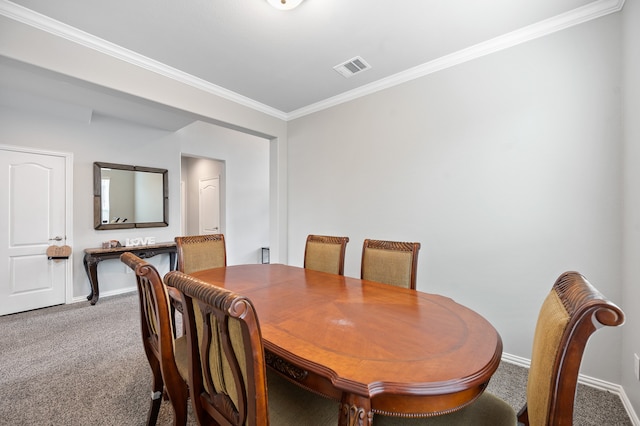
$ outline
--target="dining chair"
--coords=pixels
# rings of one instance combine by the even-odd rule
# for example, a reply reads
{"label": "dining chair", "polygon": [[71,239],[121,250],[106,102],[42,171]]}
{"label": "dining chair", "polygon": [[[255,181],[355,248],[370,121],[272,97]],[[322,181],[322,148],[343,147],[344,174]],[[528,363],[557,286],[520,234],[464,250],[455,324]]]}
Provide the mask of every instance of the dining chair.
{"label": "dining chair", "polygon": [[152,383],[151,402],[146,425],[155,425],[165,391],[174,410],[174,425],[186,425],[187,419],[188,383],[187,340],[185,335],[174,340],[172,317],[169,312],[169,292],[173,291],[174,296],[178,296],[177,292],[166,288],[155,267],[131,253],[125,252],[120,257],[121,261],[135,272],[140,305],[142,340],[145,353],[152,371],[153,378]]}
{"label": "dining chair", "polygon": [[177,246],[178,264],[177,269],[188,274],[202,270],[207,269],[226,266],[226,252],[225,239],[223,234],[204,234],[206,235],[183,236],[175,237],[175,241]]}
{"label": "dining chair", "polygon": [[325,236],[319,235],[308,235],[305,246],[304,263],[304,268],[324,272],[336,274],[340,275],[344,275],[344,265],[346,245],[349,241],[348,237]]}
{"label": "dining chair", "polygon": [[361,268],[361,279],[394,285],[412,289],[416,289],[416,281],[418,254],[421,245],[417,242],[400,242],[365,239],[363,245]]}
{"label": "dining chair", "polygon": [[258,318],[252,302],[247,298],[223,288],[178,271],[171,271],[164,277],[167,285],[178,290],[182,299],[188,344],[188,364],[191,402],[199,425],[250,426],[307,424],[317,426],[334,426],[338,423],[339,403],[296,386],[271,370],[267,375],[263,342]]}
{"label": "dining chair", "polygon": [[520,424],[538,426],[572,425],[577,382],[579,370],[586,344],[591,335],[602,326],[618,326],[624,324],[624,314],[620,308],[607,299],[578,272],[566,272],[558,278],[541,306],[534,334],[531,362],[527,380],[526,403],[517,414],[510,406],[497,397],[485,391],[474,403],[454,413],[423,419],[404,419],[397,417],[375,415],[374,426],[461,425],[495,426]]}

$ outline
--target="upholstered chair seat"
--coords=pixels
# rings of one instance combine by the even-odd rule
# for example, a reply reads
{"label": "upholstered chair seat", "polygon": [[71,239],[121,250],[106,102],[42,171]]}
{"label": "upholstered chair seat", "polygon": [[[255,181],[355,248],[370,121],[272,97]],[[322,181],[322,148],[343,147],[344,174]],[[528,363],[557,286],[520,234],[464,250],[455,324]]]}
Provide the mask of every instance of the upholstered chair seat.
{"label": "upholstered chair seat", "polygon": [[266,368],[266,373],[268,388],[268,400],[270,425],[293,425],[334,426],[338,425],[339,403],[328,398],[323,397],[316,394],[288,381],[270,368]]}
{"label": "upholstered chair seat", "polygon": [[449,414],[431,417],[415,418],[408,418],[378,415],[374,415],[373,426],[454,426],[458,425],[473,426],[518,426],[516,411],[508,404],[499,398],[485,391],[475,402],[462,409]]}
{"label": "upholstered chair seat", "polygon": [[180,375],[187,384],[188,378],[189,373],[188,368],[188,344],[186,335],[183,335],[175,339],[174,344],[174,355],[176,366]]}

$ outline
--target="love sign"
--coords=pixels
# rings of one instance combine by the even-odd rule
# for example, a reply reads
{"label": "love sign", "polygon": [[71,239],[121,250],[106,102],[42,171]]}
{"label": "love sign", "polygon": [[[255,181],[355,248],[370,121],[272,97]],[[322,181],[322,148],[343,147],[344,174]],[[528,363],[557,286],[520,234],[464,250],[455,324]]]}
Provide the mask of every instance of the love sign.
{"label": "love sign", "polygon": [[126,239],[126,244],[124,244],[128,247],[143,246],[148,245],[155,244],[155,237],[140,237],[138,238]]}

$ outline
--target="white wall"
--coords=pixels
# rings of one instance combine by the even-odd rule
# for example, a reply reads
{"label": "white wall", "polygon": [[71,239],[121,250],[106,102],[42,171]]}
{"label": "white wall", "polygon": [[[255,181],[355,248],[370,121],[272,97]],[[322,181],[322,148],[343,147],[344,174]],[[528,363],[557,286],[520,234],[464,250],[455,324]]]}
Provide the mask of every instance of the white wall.
{"label": "white wall", "polygon": [[623,342],[621,363],[623,367],[622,384],[629,399],[632,403],[636,413],[640,413],[640,382],[634,376],[631,368],[634,353],[640,355],[640,166],[640,87],[640,51],[639,47],[640,33],[640,4],[636,1],[626,1],[623,13],[623,44],[624,66],[623,70],[624,148],[623,166],[625,179],[624,194],[624,255],[622,307],[626,314],[626,323],[623,330]]}
{"label": "white wall", "polygon": [[[290,263],[302,266],[305,237],[310,233],[349,236],[345,269],[346,276],[359,276],[362,240],[368,238],[421,242],[417,289],[444,294],[486,316],[502,334],[505,352],[530,359],[533,330],[541,302],[557,277],[566,270],[579,270],[613,301],[622,302],[620,263],[621,241],[620,15],[616,14],[469,62],[290,122],[289,129],[289,243]],[[596,334],[586,350],[583,373],[619,384],[621,329],[608,329]]]}
{"label": "white wall", "polygon": [[[20,92],[2,92],[3,100],[0,106],[0,144],[74,153],[73,259],[73,295],[80,300],[90,292],[90,286],[82,264],[83,249],[99,247],[102,241],[116,239],[124,243],[127,238],[154,237],[157,242],[172,241],[176,235],[180,235],[180,161],[183,150],[199,155],[224,159],[229,165],[227,188],[227,203],[229,222],[227,240],[228,258],[230,263],[258,263],[260,247],[269,243],[269,141],[204,123],[196,123],[174,134],[95,114],[89,122],[74,119],[73,106],[57,102],[54,109],[43,108],[46,102],[30,95],[21,98]],[[168,227],[113,230],[93,230],[93,165],[94,161],[124,164],[168,169],[170,210]],[[115,259],[100,262],[98,269],[101,296],[135,289],[134,277],[125,266]],[[168,271],[168,254],[149,258],[162,274]],[[61,114],[66,107],[70,113]]]}

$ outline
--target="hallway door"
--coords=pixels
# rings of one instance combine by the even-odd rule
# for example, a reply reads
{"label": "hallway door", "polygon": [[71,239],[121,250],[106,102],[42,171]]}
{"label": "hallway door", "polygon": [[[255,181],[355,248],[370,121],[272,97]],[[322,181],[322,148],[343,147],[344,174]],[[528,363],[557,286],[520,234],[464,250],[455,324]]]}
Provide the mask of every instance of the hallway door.
{"label": "hallway door", "polygon": [[200,234],[215,234],[220,233],[220,200],[219,177],[201,179],[199,182],[199,230]]}
{"label": "hallway door", "polygon": [[65,303],[67,286],[70,285],[71,275],[70,260],[49,260],[46,254],[47,248],[51,245],[64,245],[67,241],[67,205],[66,201],[68,156],[61,154],[45,153],[23,150],[0,146],[0,315],[18,312]]}

